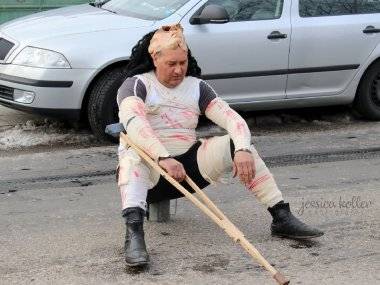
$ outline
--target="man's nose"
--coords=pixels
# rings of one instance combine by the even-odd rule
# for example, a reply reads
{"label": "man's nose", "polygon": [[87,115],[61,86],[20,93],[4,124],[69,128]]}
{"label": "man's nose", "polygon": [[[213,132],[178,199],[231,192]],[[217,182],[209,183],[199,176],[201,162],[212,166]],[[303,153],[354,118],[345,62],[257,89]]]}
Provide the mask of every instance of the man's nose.
{"label": "man's nose", "polygon": [[177,65],[178,66],[175,66],[174,70],[175,74],[182,74],[182,70],[181,66]]}

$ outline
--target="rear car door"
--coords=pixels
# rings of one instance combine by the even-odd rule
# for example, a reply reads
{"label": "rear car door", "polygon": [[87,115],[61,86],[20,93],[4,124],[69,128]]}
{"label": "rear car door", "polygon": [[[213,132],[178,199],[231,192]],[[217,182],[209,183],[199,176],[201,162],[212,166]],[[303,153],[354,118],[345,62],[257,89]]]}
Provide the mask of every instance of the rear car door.
{"label": "rear car door", "polygon": [[368,57],[380,41],[380,0],[293,0],[291,24],[292,22],[292,34],[289,63],[289,72],[287,88],[287,98],[297,98],[336,95],[343,92],[356,73],[359,67]]}
{"label": "rear car door", "polygon": [[[202,69],[202,73],[220,95],[230,103],[241,103],[272,99],[285,99],[285,92],[288,63],[288,58],[290,39],[290,1],[286,0],[211,0],[209,1],[202,1],[197,5],[182,19],[186,40],[199,65]],[[190,18],[205,4],[216,4],[224,7],[230,15],[230,22],[222,24],[213,24],[193,25],[189,23]],[[272,39],[267,38],[273,31],[283,35],[283,37]]]}

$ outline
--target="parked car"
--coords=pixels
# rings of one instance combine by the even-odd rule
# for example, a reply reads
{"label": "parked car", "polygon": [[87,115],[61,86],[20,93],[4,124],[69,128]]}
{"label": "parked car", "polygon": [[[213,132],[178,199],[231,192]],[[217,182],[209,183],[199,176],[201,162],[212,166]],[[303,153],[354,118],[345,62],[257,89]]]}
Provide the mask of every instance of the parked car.
{"label": "parked car", "polygon": [[211,0],[129,0],[112,0],[96,5],[79,5],[38,13],[0,25],[0,104],[17,109],[64,117],[71,120],[87,117],[93,132],[100,138],[105,138],[104,129],[106,125],[117,120],[116,92],[123,80],[131,49],[143,35],[163,25],[180,22],[191,50],[202,69],[203,75],[223,98],[238,109],[249,110],[352,104],[367,119],[380,120],[380,0],[374,0]]}
{"label": "parked car", "polygon": [[0,11],[1,9],[0,18],[0,24],[13,19],[33,13],[66,6],[71,5],[87,3],[90,2],[87,0],[0,0]]}

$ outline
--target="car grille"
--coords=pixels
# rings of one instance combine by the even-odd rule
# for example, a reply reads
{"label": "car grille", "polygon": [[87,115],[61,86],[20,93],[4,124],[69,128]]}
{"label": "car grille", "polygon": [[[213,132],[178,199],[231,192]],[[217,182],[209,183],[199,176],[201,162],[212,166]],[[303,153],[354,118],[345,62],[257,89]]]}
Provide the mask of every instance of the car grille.
{"label": "car grille", "polygon": [[12,48],[14,45],[15,44],[3,38],[0,38],[0,60],[4,60],[6,56]]}
{"label": "car grille", "polygon": [[0,86],[0,98],[8,99],[9,100],[13,100],[14,88],[9,87],[1,85]]}

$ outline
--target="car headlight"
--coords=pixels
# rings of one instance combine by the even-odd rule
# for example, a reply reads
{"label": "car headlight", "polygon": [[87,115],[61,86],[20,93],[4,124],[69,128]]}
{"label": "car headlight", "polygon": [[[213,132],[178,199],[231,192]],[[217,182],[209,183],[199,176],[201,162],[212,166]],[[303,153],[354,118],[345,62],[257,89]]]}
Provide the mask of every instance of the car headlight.
{"label": "car headlight", "polygon": [[15,58],[12,63],[14,64],[34,67],[47,68],[71,68],[70,64],[64,56],[60,53],[49,50],[39,48],[31,47],[25,47]]}

